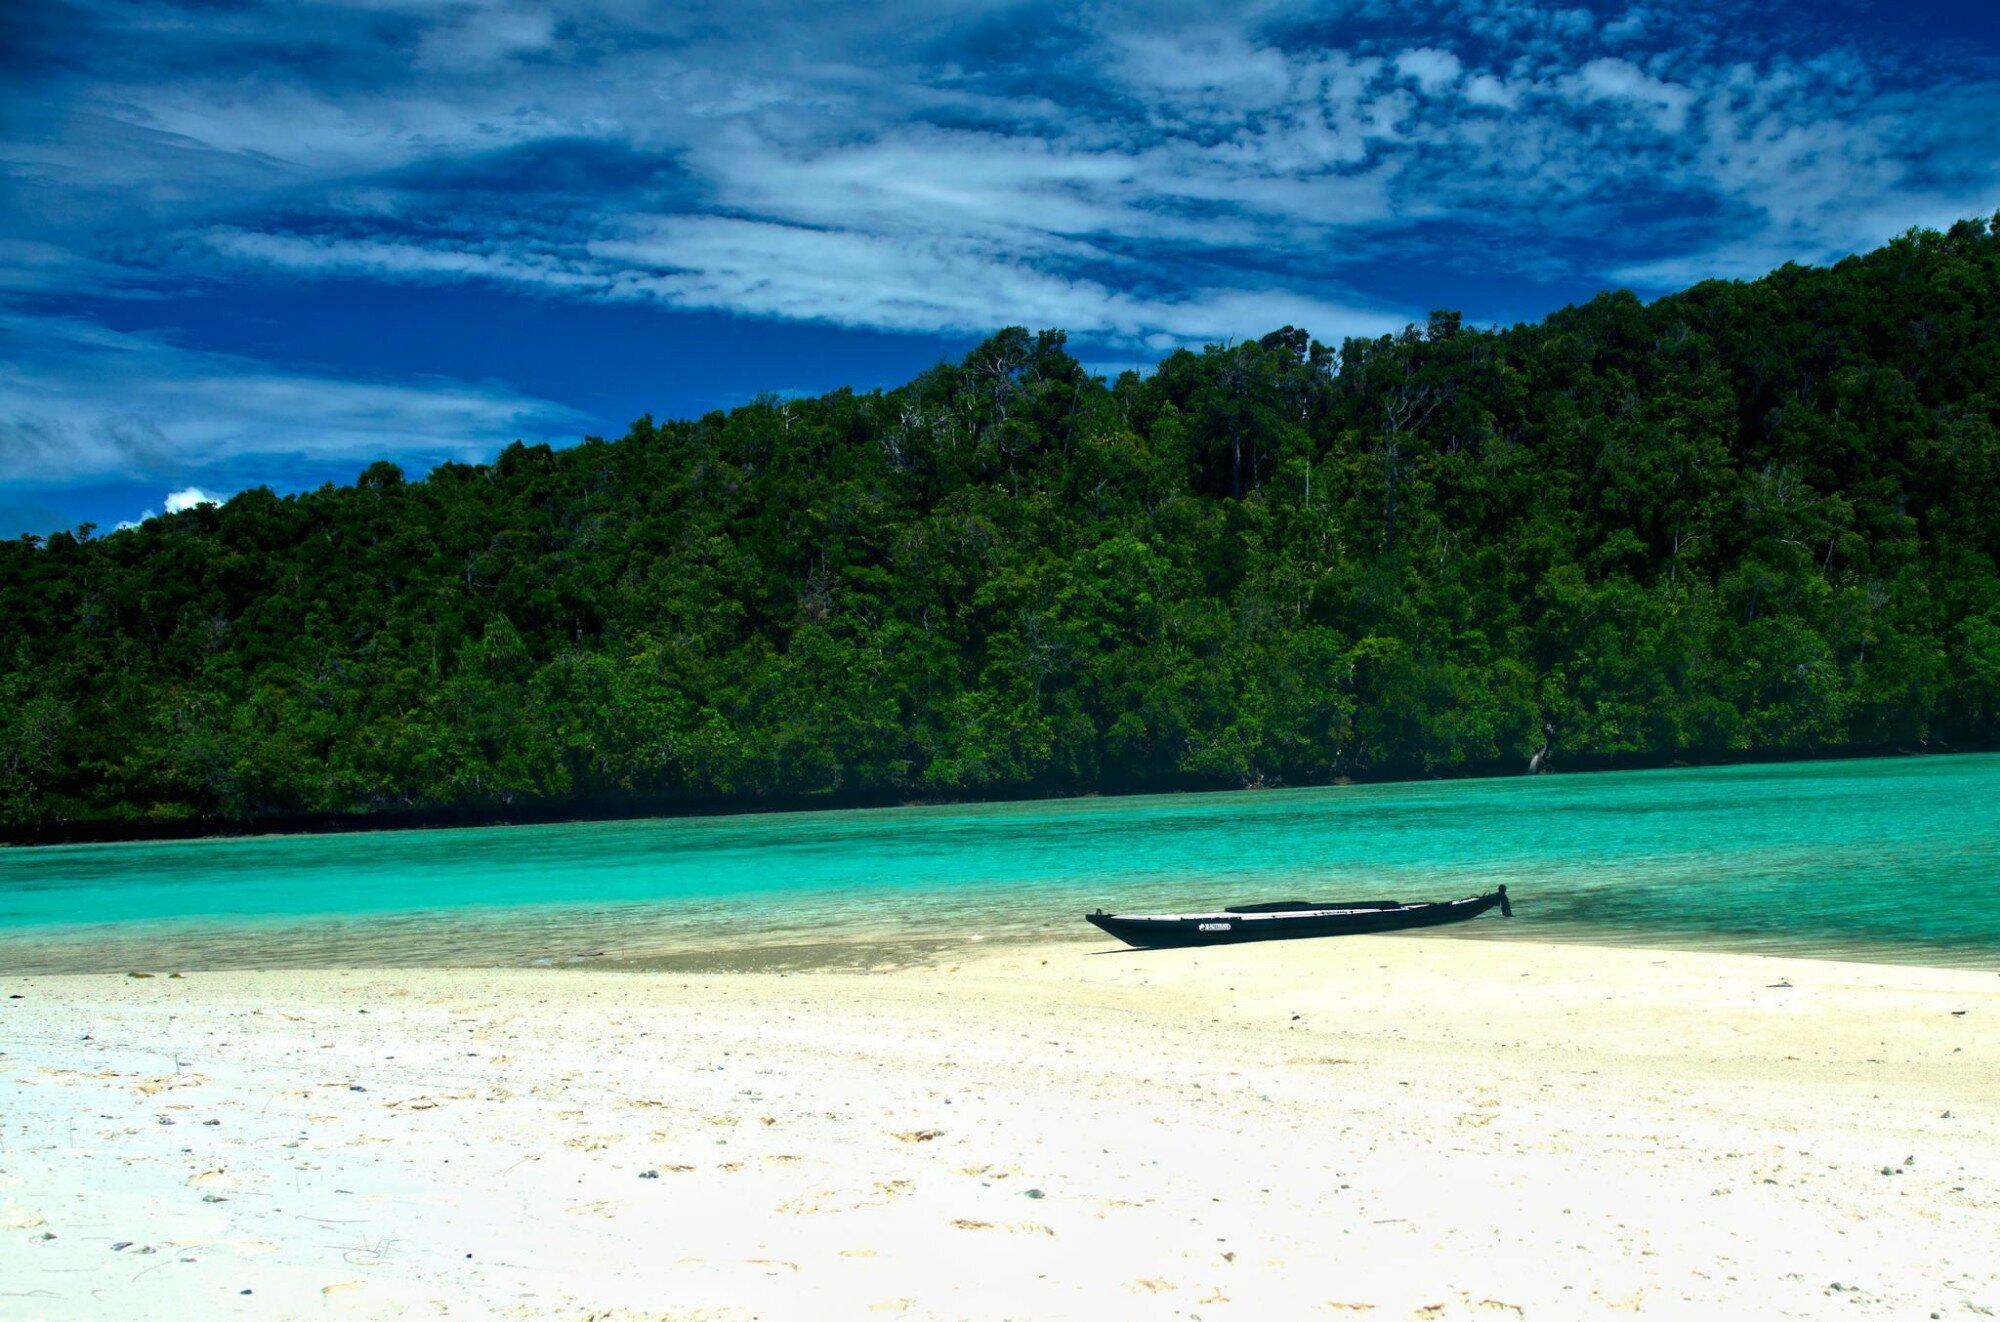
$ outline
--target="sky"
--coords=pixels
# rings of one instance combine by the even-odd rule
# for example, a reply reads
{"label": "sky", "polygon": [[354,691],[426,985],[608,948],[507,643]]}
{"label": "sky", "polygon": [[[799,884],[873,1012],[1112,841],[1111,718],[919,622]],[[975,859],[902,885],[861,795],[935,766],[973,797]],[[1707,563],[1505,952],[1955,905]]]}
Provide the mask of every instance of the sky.
{"label": "sky", "polygon": [[1385,333],[1446,307],[1481,325],[1529,320],[1613,286],[1653,297],[1709,277],[1750,277],[1788,261],[1823,264],[1907,230],[2000,211],[2000,18],[1993,7],[1846,0],[1550,5],[1507,0],[1363,0],[1322,4],[638,3],[633,0],[42,0],[0,6],[0,536],[126,521],[263,484],[284,493],[347,480],[382,457],[417,475],[443,459],[484,460],[504,444],[618,435],[639,414],[689,418],[757,396],[895,385],[1008,325],[1062,328],[1093,371],[1142,370],[1169,352],[1300,325],[1326,342]]}

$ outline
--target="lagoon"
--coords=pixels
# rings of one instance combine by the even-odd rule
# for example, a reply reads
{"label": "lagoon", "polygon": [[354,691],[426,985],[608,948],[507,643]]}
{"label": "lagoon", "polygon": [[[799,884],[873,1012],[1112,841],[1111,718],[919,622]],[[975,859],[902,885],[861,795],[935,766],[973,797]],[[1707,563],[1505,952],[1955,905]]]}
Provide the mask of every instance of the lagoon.
{"label": "lagoon", "polygon": [[2000,755],[1966,755],[1241,792],[522,826],[19,848],[0,851],[0,966],[18,972],[337,966],[501,966],[594,963],[673,968],[872,967],[929,959],[976,942],[1098,938],[1078,918],[1086,909],[1183,910],[1297,895],[1441,900],[1508,884],[1517,915],[1453,928],[1451,938],[1631,944],[2000,968]]}

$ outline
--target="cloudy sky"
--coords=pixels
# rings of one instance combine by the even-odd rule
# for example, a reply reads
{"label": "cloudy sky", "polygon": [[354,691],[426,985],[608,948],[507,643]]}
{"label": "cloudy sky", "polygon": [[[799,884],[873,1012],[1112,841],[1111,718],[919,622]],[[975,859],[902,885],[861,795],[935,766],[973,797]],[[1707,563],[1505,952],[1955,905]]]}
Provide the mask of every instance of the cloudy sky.
{"label": "cloudy sky", "polygon": [[203,493],[345,481],[380,456],[419,472],[444,457],[482,458],[506,442],[617,434],[639,412],[685,417],[775,392],[894,384],[1004,324],[1063,327],[1099,371],[1150,363],[1169,350],[1300,324],[1326,341],[1386,331],[1445,306],[1481,323],[1528,319],[1612,285],[1654,296],[1711,275],[1753,275],[1786,260],[1822,263],[1907,229],[2000,209],[2000,22],[1967,5],[1844,2],[1548,7],[1508,0],[1420,0],[1220,5],[641,3],[636,0],[39,0],[0,6],[0,535],[135,518]]}

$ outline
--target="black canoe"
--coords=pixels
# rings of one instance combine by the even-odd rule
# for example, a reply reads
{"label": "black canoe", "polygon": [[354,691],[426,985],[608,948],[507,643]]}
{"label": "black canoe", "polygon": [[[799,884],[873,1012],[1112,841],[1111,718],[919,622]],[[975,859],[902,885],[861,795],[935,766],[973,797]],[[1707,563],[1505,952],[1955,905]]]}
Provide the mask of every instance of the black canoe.
{"label": "black canoe", "polygon": [[1498,906],[1505,917],[1512,915],[1504,884],[1491,893],[1448,902],[1407,904],[1395,901],[1352,901],[1330,902],[1286,901],[1232,907],[1219,913],[1172,915],[1112,915],[1100,911],[1086,915],[1087,921],[1127,944],[1141,948],[1198,946],[1263,940],[1393,931],[1465,921]]}

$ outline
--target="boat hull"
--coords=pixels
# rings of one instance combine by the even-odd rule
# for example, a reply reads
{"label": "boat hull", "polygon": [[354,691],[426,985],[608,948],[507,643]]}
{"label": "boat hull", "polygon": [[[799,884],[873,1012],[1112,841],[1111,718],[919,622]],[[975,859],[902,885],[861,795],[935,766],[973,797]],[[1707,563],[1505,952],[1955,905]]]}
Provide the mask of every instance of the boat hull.
{"label": "boat hull", "polygon": [[1386,932],[1437,926],[1469,920],[1499,906],[1507,914],[1510,910],[1503,887],[1491,893],[1449,902],[1350,909],[1258,912],[1256,906],[1210,914],[1149,916],[1094,913],[1086,915],[1087,920],[1113,937],[1137,948],[1205,946],[1271,940]]}

